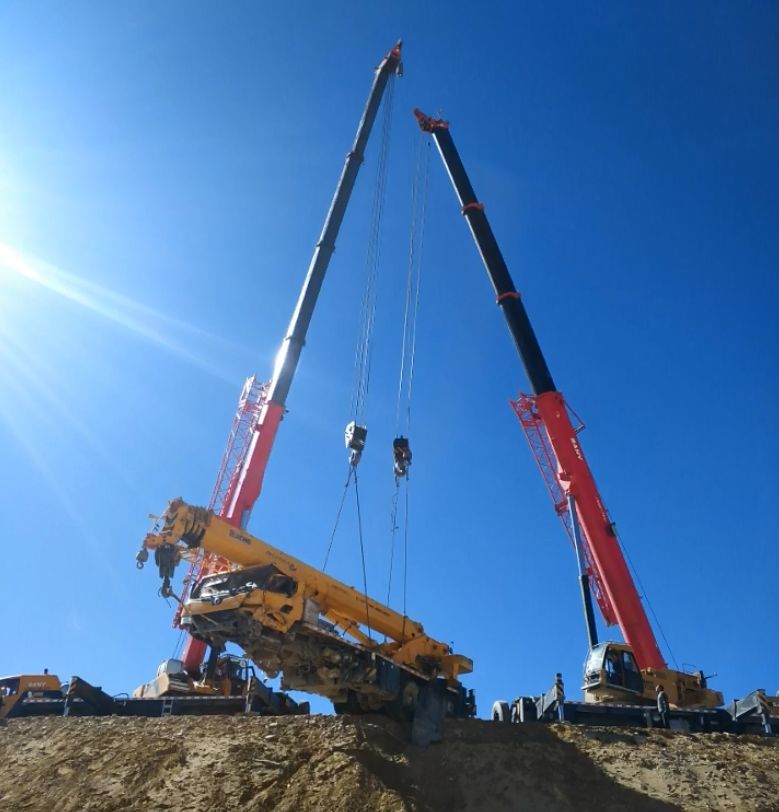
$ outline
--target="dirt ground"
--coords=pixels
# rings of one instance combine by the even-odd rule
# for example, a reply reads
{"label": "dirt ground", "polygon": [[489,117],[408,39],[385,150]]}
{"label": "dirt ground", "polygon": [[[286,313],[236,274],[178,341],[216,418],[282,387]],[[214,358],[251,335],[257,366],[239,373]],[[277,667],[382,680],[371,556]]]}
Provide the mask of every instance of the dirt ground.
{"label": "dirt ground", "polygon": [[141,810],[251,812],[257,810],[350,812],[410,810],[430,812],[521,810],[630,810],[636,812],[667,810],[779,810],[779,740],[721,734],[688,734],[657,730],[613,730],[567,726],[505,725],[483,721],[447,722],[444,742],[422,749],[410,746],[404,728],[378,717],[302,717],[268,718],[240,717],[92,718],[49,718],[12,720],[0,726],[0,810],[78,812]]}

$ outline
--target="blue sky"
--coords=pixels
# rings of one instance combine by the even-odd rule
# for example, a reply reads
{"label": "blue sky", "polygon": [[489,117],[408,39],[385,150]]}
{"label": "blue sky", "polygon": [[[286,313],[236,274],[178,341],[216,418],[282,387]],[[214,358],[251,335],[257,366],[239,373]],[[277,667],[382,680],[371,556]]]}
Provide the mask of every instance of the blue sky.
{"label": "blue sky", "polygon": [[[640,4],[447,4],[72,3],[5,2],[0,8],[0,427],[6,636],[0,673],[50,669],[64,678],[76,673],[117,693],[146,680],[178,644],[153,571],[136,572],[133,558],[153,514],[178,494],[197,504],[207,502],[244,377],[269,374],[371,81],[371,70],[399,36],[404,39],[405,76],[396,87],[366,450],[360,471],[365,504],[369,592],[386,595],[394,419],[416,130],[411,108],[445,115],[526,304],[557,384],[588,427],[582,439],[595,475],[678,664],[703,668],[730,699],[756,688],[779,689],[774,623],[777,612],[774,471],[779,445],[776,422],[779,171],[779,13],[770,3]],[[473,686],[483,713],[494,700],[545,689],[559,669],[574,694],[586,649],[573,557],[508,402],[527,384],[438,156],[432,153],[411,437],[408,610],[428,631],[474,659]],[[377,142],[374,137],[341,233],[250,530],[313,565],[322,561],[344,480],[343,426],[348,420]],[[362,583],[352,504],[348,506],[329,570],[350,584]],[[391,604],[402,605],[397,574]]]}

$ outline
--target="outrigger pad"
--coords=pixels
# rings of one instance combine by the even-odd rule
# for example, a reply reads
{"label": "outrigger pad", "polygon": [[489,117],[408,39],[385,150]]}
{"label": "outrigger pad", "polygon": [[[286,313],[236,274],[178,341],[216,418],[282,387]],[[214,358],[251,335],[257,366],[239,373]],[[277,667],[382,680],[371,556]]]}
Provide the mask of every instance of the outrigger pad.
{"label": "outrigger pad", "polygon": [[435,680],[421,689],[418,695],[412,725],[411,740],[413,744],[424,747],[433,742],[441,741],[443,737],[443,723],[445,715],[446,705],[445,687],[440,680]]}

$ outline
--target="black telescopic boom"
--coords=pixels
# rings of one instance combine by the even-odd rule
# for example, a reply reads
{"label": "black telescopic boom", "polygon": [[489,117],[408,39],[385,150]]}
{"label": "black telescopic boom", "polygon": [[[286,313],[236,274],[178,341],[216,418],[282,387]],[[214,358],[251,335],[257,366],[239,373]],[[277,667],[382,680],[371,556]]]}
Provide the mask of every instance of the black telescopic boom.
{"label": "black telescopic boom", "polygon": [[365,148],[387,84],[392,73],[400,73],[401,41],[398,41],[375,70],[375,77],[357,131],[351,150],[348,154],[318,241],[315,248],[306,277],[283,343],[277,357],[267,397],[268,402],[284,406],[298,363],[313,312],[331,256],[335,249],[335,243],[360,166],[363,160]]}
{"label": "black telescopic boom", "polygon": [[495,291],[498,304],[501,308],[524,367],[534,394],[538,395],[556,388],[519,294],[516,289],[484,211],[483,205],[479,203],[450,134],[448,122],[430,118],[417,109],[414,113],[422,130],[432,135],[449,175],[482,259]]}

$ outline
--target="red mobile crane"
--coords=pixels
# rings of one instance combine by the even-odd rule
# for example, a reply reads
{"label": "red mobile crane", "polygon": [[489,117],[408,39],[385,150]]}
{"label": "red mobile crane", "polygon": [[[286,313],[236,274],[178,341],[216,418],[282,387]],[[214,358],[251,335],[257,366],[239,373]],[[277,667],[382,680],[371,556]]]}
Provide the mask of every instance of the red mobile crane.
{"label": "red mobile crane", "polygon": [[[527,375],[533,393],[512,402],[553,499],[577,554],[590,649],[585,669],[585,699],[592,703],[625,702],[654,703],[656,685],[663,684],[672,704],[682,708],[713,708],[722,704],[723,695],[708,688],[702,672],[690,674],[668,668],[660,649],[621,551],[616,532],[594,480],[578,436],[581,425],[575,427],[563,394],[557,390],[520,296],[515,287],[482,205],[478,200],[453,142],[447,121],[414,111],[422,130],[432,135],[460,202],[461,207],[495,291],[497,299]],[[627,643],[598,643],[590,593],[591,586],[606,624],[618,624]],[[562,700],[562,679],[551,693]],[[527,711],[527,705],[519,702],[518,712]]]}
{"label": "red mobile crane", "polygon": [[[349,151],[285,337],[277,355],[271,380],[266,384],[259,384],[254,377],[246,381],[212,498],[212,507],[219,516],[235,527],[243,529],[247,527],[252,509],[260,494],[265,473],[277,431],[285,410],[286,399],[296,370],[312,315],[364,154],[365,149],[388,81],[393,74],[402,74],[400,40],[375,68],[373,83],[359,123],[353,144]],[[213,556],[206,555],[196,564],[185,581],[185,589],[195,586],[205,575],[230,568],[230,563]],[[207,644],[188,635],[182,657],[185,670],[192,675],[199,673],[203,661]]]}

